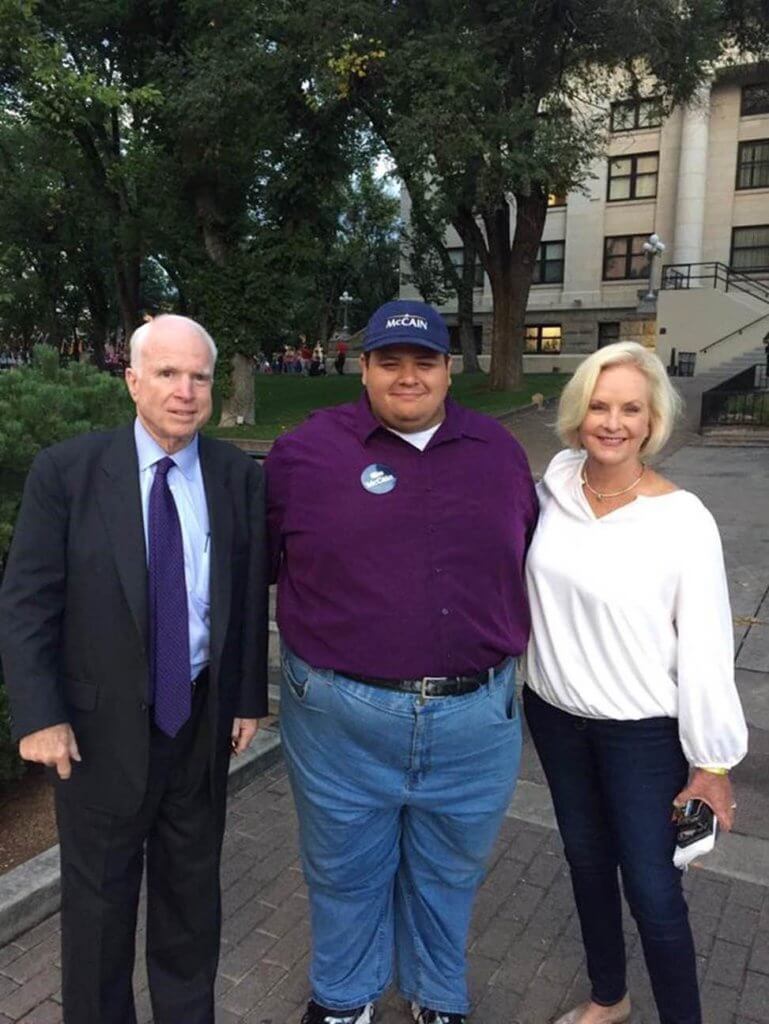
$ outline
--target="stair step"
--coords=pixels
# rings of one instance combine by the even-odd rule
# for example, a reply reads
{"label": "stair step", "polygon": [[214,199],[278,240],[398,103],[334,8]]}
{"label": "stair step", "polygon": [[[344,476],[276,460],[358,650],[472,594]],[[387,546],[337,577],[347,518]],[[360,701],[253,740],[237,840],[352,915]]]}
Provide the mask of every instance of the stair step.
{"label": "stair step", "polygon": [[769,447],[769,427],[721,426],[702,428],[702,444],[706,446],[722,446]]}

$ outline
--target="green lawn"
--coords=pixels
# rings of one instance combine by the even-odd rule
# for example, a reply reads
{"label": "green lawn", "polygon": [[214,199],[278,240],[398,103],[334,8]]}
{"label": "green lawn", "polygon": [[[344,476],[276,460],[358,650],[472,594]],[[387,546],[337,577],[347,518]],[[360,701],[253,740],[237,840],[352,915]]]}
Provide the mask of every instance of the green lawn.
{"label": "green lawn", "polygon": [[[259,375],[255,377],[256,422],[254,426],[226,428],[209,427],[211,433],[223,437],[273,439],[305,419],[308,413],[316,409],[356,399],[360,392],[360,376],[348,374],[343,376],[333,374],[326,377],[314,378],[290,375]],[[490,392],[486,386],[486,375],[456,375],[453,379],[451,393],[458,401],[471,408],[493,415],[500,415],[529,403],[532,395],[538,392],[548,397],[559,394],[569,375],[551,373],[526,375],[523,389],[515,392]],[[217,419],[218,405],[217,401],[213,421]]]}

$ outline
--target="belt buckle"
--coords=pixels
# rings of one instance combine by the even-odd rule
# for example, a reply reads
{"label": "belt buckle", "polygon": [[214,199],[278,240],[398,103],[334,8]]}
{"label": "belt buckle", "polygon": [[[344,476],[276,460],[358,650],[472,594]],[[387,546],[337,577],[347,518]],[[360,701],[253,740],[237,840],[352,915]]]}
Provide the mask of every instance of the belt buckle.
{"label": "belt buckle", "polygon": [[426,686],[431,682],[436,682],[445,680],[445,677],[425,676],[421,678],[420,686],[419,703],[423,706],[428,699],[437,699],[437,695],[431,695],[426,693]]}

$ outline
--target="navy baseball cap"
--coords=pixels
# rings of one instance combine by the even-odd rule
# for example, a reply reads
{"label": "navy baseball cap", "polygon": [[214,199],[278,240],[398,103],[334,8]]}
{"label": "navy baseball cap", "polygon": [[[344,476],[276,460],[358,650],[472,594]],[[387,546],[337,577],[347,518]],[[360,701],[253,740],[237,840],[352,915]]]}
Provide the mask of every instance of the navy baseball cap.
{"label": "navy baseball cap", "polygon": [[393,300],[383,305],[373,313],[364,332],[363,352],[369,352],[375,349],[394,344],[410,344],[425,347],[449,356],[450,350],[448,329],[442,317],[431,305],[415,300]]}

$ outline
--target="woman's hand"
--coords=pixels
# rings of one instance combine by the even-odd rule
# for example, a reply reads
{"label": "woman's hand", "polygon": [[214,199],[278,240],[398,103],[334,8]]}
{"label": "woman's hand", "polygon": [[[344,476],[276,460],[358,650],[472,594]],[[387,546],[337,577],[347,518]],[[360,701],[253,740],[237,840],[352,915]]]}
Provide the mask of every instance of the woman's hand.
{"label": "woman's hand", "polygon": [[731,831],[734,821],[736,805],[733,798],[733,792],[730,777],[726,775],[718,775],[699,768],[693,768],[688,785],[674,799],[675,806],[682,806],[689,800],[701,800],[710,806],[718,820],[719,826],[726,831]]}

